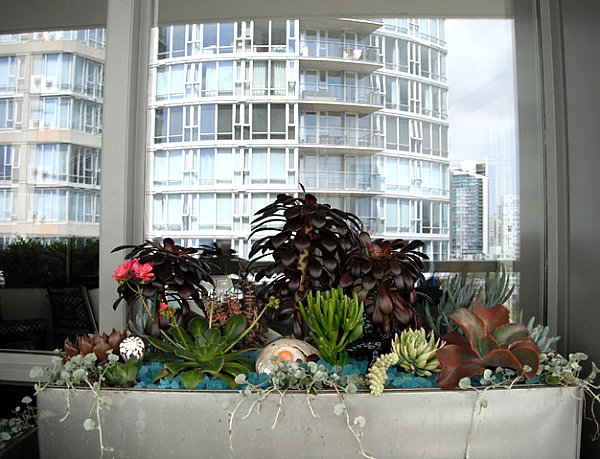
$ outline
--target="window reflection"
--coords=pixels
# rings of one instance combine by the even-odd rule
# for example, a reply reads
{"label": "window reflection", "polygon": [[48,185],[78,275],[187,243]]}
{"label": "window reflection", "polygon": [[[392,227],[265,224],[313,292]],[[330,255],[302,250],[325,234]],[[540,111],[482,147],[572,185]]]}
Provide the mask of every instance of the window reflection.
{"label": "window reflection", "polygon": [[[5,279],[5,288],[0,289],[0,347],[53,349],[61,345],[64,333],[81,334],[94,329],[93,306],[87,301],[95,296],[97,287],[101,165],[101,146],[105,29],[89,29],[73,31],[48,31],[0,36],[0,267]],[[55,303],[49,289],[71,287],[67,302],[75,308],[65,315],[65,303]],[[73,319],[69,329],[65,324],[69,316]]]}

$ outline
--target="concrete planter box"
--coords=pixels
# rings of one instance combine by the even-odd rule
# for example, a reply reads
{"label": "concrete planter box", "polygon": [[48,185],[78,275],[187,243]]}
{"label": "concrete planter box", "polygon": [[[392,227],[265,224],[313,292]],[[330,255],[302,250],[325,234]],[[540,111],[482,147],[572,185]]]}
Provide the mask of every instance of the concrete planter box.
{"label": "concrete planter box", "polygon": [[[254,413],[246,420],[240,419],[249,406],[247,400],[234,421],[233,452],[228,447],[228,417],[221,405],[234,406],[241,396],[235,392],[136,390],[108,390],[114,405],[103,413],[104,444],[115,447],[115,457],[122,458],[259,458],[359,458],[356,441],[346,427],[344,418],[335,416],[332,409],[338,402],[336,393],[321,393],[313,403],[318,419],[311,417],[304,393],[288,393],[276,429],[271,430],[279,397],[268,396],[260,413]],[[380,398],[364,393],[348,396],[346,402],[351,416],[363,415],[367,420],[363,440],[365,451],[378,458],[464,458],[478,393],[471,391],[444,391],[435,389],[386,391]],[[493,389],[484,394],[489,406],[476,416],[470,451],[470,458],[578,458],[582,415],[582,401],[577,389],[552,387],[521,387],[510,389]],[[89,416],[94,396],[87,390],[78,390],[71,393],[71,415],[62,424],[57,421],[66,413],[65,389],[47,389],[38,395],[40,458],[69,458],[96,457],[100,454],[97,431],[84,431],[82,421]]]}

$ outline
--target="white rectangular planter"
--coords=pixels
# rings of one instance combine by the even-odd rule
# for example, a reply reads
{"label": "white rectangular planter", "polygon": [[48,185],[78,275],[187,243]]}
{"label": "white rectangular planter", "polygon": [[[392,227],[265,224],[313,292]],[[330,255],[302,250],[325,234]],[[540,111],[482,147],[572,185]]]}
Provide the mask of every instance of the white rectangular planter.
{"label": "white rectangular planter", "polygon": [[[346,401],[351,417],[361,415],[367,419],[363,440],[365,451],[378,458],[464,458],[468,438],[471,433],[470,458],[558,458],[579,458],[582,411],[581,393],[573,388],[545,387],[520,387],[511,389],[492,389],[484,394],[488,406],[474,417],[477,393],[473,391],[446,391],[434,389],[385,391],[379,398],[364,392],[347,396]],[[346,426],[344,417],[335,415],[332,409],[339,401],[335,393],[321,393],[312,404],[319,418],[311,416],[304,393],[288,393],[275,430],[271,430],[279,397],[272,395],[267,398],[260,413],[254,413],[246,420],[240,419],[250,405],[246,400],[233,423],[233,452],[228,445],[228,416],[222,405],[234,406],[242,397],[236,392],[141,390],[108,390],[114,405],[102,411],[105,444],[114,447],[116,458],[359,458],[356,441]],[[38,395],[40,458],[45,459],[99,457],[98,431],[85,431],[82,425],[94,400],[91,392],[84,390],[72,391],[70,395],[71,415],[60,424],[66,408],[65,389],[47,389]]]}

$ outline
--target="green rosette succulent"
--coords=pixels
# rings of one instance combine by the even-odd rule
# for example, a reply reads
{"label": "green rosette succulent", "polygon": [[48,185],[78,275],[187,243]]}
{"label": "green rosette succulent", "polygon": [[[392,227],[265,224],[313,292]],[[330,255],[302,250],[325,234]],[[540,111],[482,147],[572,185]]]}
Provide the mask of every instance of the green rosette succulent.
{"label": "green rosette succulent", "polygon": [[403,331],[400,336],[396,335],[392,343],[392,352],[398,355],[398,365],[405,370],[417,376],[424,377],[431,376],[433,372],[439,372],[441,369],[441,365],[436,356],[436,352],[439,348],[443,347],[445,343],[439,339],[436,340],[433,332],[428,341],[424,328],[416,330],[408,329]]}

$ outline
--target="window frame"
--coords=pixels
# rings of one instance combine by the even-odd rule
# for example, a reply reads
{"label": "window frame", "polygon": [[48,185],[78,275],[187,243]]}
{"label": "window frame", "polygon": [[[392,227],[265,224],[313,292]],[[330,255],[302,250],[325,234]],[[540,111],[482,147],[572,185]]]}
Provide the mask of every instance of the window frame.
{"label": "window frame", "polygon": [[[339,16],[339,4],[330,2],[290,3],[261,0],[223,5],[206,2],[162,0],[157,5],[141,0],[72,1],[66,0],[21,2],[10,0],[3,5],[3,14],[0,18],[0,33],[106,26],[107,44],[104,87],[102,164],[111,164],[111,173],[102,177],[99,276],[100,330],[124,327],[125,307],[114,311],[111,306],[115,296],[115,286],[110,274],[122,259],[123,253],[110,253],[114,246],[142,241],[145,225],[146,132],[153,132],[147,118],[147,93],[150,44],[159,38],[151,36],[153,5],[162,24],[180,23],[199,16],[205,23],[255,16],[257,11],[267,11],[274,17]],[[529,155],[520,155],[521,206],[529,211],[522,213],[522,261],[515,266],[521,273],[521,301],[525,315],[536,315],[540,321],[550,320],[556,326],[558,314],[557,299],[548,296],[548,279],[559,279],[559,251],[556,236],[566,217],[559,218],[548,227],[544,196],[556,202],[564,176],[555,166],[560,161],[555,130],[542,131],[541,121],[548,112],[556,119],[553,94],[562,88],[553,84],[552,75],[540,72],[540,67],[551,66],[552,50],[540,43],[540,35],[553,38],[559,26],[552,16],[553,11],[547,0],[482,2],[478,0],[452,0],[442,3],[433,0],[414,2],[404,6],[379,0],[369,6],[370,13],[383,17],[405,16],[416,17],[459,17],[514,18],[517,66],[519,150],[534,152]],[[51,357],[46,353],[0,352],[0,381],[29,381],[28,374],[32,364],[47,364]],[[364,2],[346,0],[344,16],[364,16]],[[554,155],[545,163],[544,146]],[[545,242],[550,235],[553,245],[549,247]],[[551,180],[545,180],[547,172]]]}

